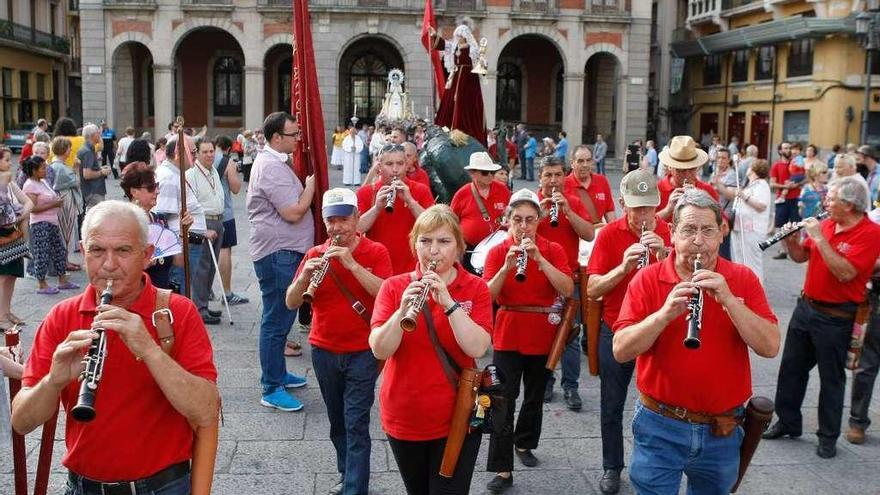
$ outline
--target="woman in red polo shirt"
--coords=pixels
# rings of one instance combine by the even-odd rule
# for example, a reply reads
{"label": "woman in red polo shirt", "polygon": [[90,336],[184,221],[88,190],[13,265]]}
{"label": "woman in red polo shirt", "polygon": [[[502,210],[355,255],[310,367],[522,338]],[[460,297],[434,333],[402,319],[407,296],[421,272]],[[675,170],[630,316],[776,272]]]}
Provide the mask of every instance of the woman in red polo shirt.
{"label": "woman in red polo shirt", "polygon": [[[376,298],[371,324],[370,346],[376,358],[387,360],[380,392],[380,418],[407,491],[411,495],[442,493],[468,493],[480,443],[480,432],[470,433],[465,440],[453,477],[447,479],[439,476],[439,468],[449,430],[457,389],[457,373],[461,368],[475,368],[475,359],[484,355],[489,345],[492,328],[492,310],[490,292],[483,280],[465,271],[459,263],[465,245],[457,217],[447,205],[435,205],[424,211],[417,219],[410,234],[410,244],[419,261],[416,270],[389,278],[383,284]],[[410,304],[426,286],[431,289],[413,332],[403,332],[400,323]],[[449,375],[444,369],[443,359],[451,369]],[[428,269],[431,261],[437,263],[433,271]]]}
{"label": "woman in red polo shirt", "polygon": [[[574,287],[571,270],[564,249],[558,244],[536,234],[541,215],[539,200],[534,192],[523,189],[512,195],[505,217],[508,224],[508,239],[491,250],[487,256],[483,278],[488,281],[489,289],[499,308],[493,339],[493,362],[506,378],[504,394],[508,403],[504,427],[496,427],[490,441],[487,470],[498,473],[486,486],[491,492],[500,493],[512,485],[513,454],[514,450],[524,466],[533,467],[539,462],[530,451],[537,447],[541,431],[543,395],[549,372],[545,367],[560,316],[562,298],[570,297]],[[513,413],[521,381],[524,388],[524,399],[520,409],[515,432],[513,426]],[[523,250],[527,255],[524,281],[517,281],[518,260]]]}

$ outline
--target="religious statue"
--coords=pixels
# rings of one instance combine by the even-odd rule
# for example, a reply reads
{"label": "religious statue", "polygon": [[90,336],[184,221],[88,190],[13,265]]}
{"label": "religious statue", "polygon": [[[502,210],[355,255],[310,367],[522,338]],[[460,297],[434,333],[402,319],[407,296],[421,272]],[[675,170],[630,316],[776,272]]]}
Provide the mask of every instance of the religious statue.
{"label": "religious statue", "polygon": [[403,90],[404,75],[401,70],[395,68],[390,71],[388,75],[388,89],[385,95],[381,111],[378,117],[386,121],[391,123],[409,119],[412,115],[411,105],[407,94]]}

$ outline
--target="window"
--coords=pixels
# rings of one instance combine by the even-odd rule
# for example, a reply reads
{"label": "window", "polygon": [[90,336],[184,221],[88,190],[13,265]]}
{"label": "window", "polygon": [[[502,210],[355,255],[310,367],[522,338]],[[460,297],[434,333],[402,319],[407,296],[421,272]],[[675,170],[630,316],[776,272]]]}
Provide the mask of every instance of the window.
{"label": "window", "polygon": [[703,85],[716,85],[721,83],[721,55],[711,55],[704,58],[703,73]]}
{"label": "window", "polygon": [[737,50],[732,53],[732,69],[731,82],[743,82],[748,80],[749,54],[749,50]]}
{"label": "window", "polygon": [[560,69],[557,73],[556,82],[555,107],[555,122],[561,123],[563,119],[564,86],[564,70]]}
{"label": "window", "polygon": [[809,110],[799,110],[797,111],[785,111],[783,119],[783,140],[787,142],[798,142],[805,143],[809,142]]}
{"label": "window", "polygon": [[46,83],[46,75],[42,74],[37,74],[37,88],[36,99],[40,101],[47,100],[45,91]]}
{"label": "window", "polygon": [[290,112],[291,110],[291,84],[292,62],[292,57],[288,57],[279,64],[278,71],[278,98],[276,110]]}
{"label": "window", "polygon": [[787,77],[807,76],[812,74],[813,68],[813,61],[814,39],[802,39],[791,42],[788,59]]}
{"label": "window", "polygon": [[880,148],[880,112],[872,111],[874,112],[869,112],[867,138],[867,142],[863,144],[871,145],[875,150]]}
{"label": "window", "polygon": [[214,100],[213,107],[215,116],[240,116],[242,112],[241,94],[242,82],[242,71],[240,63],[235,59],[231,57],[221,57],[215,62],[213,72],[214,78]]}
{"label": "window", "polygon": [[20,96],[19,111],[18,120],[19,124],[33,122],[33,103],[30,99],[30,89],[29,85],[30,81],[30,73],[26,71],[19,71],[20,81],[20,86],[19,90]]}
{"label": "window", "polygon": [[521,121],[522,103],[522,72],[518,66],[509,62],[502,62],[498,67],[496,106],[496,120],[515,121]]}
{"label": "window", "polygon": [[57,8],[57,4],[51,2],[50,7],[50,32],[53,36],[56,35],[56,26]]}
{"label": "window", "polygon": [[757,54],[754,80],[763,80],[772,79],[775,65],[776,46],[763,46],[758,49]]}
{"label": "window", "polygon": [[30,98],[30,90],[29,83],[30,73],[26,71],[19,71],[20,79],[20,98],[24,100]]}
{"label": "window", "polygon": [[[870,56],[871,64],[871,75],[880,75],[880,51],[876,50],[866,51],[866,65]],[[867,70],[867,67],[864,69]]]}
{"label": "window", "polygon": [[4,128],[9,129],[14,125],[13,116],[12,83],[12,70],[8,68],[2,68],[2,86],[0,86],[0,96],[2,96],[3,114],[3,122]]}
{"label": "window", "polygon": [[[347,120],[354,112],[354,106],[357,105],[358,118],[375,119],[381,111],[384,98],[388,83],[388,72],[394,67],[382,60],[375,52],[366,52],[352,62],[349,78],[349,84],[351,99],[344,110]],[[288,86],[288,96],[290,91]]]}

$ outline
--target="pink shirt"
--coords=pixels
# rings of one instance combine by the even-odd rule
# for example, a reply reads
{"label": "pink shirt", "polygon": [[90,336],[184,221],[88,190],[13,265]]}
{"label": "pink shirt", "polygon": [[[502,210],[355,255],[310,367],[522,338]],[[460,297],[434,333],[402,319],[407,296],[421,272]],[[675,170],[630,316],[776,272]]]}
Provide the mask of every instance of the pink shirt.
{"label": "pink shirt", "polygon": [[[57,200],[58,196],[53,189],[41,180],[28,179],[25,183],[22,189],[23,193],[37,196],[34,207],[47,204]],[[59,225],[58,213],[60,208],[54,207],[38,213],[30,213],[30,223],[34,224],[38,222],[47,222]]]}

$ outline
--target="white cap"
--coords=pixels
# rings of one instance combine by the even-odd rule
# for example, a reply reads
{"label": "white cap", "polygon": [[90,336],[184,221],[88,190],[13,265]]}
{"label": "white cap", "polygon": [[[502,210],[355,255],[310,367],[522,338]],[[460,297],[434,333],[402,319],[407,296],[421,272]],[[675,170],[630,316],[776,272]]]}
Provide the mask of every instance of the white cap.
{"label": "white cap", "polygon": [[352,190],[345,188],[334,188],[326,191],[323,195],[322,204],[322,218],[339,217],[347,217],[353,214],[357,209],[357,199],[356,195]]}
{"label": "white cap", "polygon": [[540,210],[540,204],[539,199],[536,193],[528,189],[523,188],[514,193],[510,198],[508,206],[513,207],[518,203],[525,202],[529,202],[533,204],[536,209]]}

